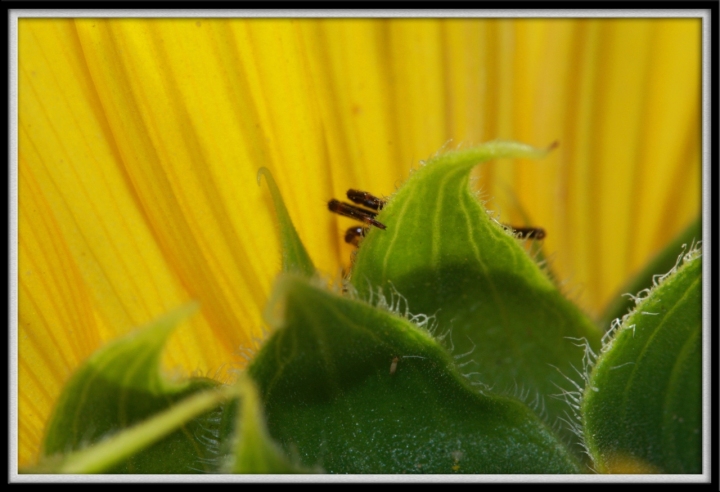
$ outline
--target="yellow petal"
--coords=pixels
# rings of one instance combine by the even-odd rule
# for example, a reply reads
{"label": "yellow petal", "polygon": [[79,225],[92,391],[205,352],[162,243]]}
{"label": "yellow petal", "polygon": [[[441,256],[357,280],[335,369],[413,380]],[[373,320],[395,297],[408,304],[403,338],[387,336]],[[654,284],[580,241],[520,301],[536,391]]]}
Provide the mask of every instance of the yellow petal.
{"label": "yellow petal", "polygon": [[[207,336],[218,339],[228,348],[249,344],[249,336],[260,323],[253,305],[262,301],[262,291],[268,288],[269,281],[257,274],[274,266],[263,257],[254,257],[247,252],[258,249],[252,233],[253,223],[246,224],[244,231],[227,211],[239,209],[235,217],[252,217],[252,198],[256,198],[256,207],[260,208],[259,192],[245,152],[247,147],[238,136],[243,134],[228,123],[228,114],[232,113],[222,92],[223,80],[215,80],[217,91],[201,90],[208,87],[206,78],[211,71],[206,65],[218,61],[201,55],[211,48],[192,42],[181,35],[184,29],[197,28],[194,21],[144,21],[140,20],[106,21],[83,20],[76,22],[77,31],[118,155],[120,164],[162,258],[190,297],[199,301],[212,331]],[[237,184],[244,175],[253,186],[249,198],[238,192]],[[253,329],[242,325],[249,321],[254,324]],[[176,62],[182,53],[187,62]],[[199,65],[196,70],[186,70],[191,65]]]}
{"label": "yellow petal", "polygon": [[509,223],[521,219],[507,192],[510,188],[534,222],[549,231],[544,245],[553,258],[552,266],[577,301],[592,313],[601,310],[627,278],[700,212],[700,21],[695,19],[599,20],[513,20],[511,34],[504,33],[509,21],[498,21],[495,44],[506,54],[487,84],[498,100],[499,110],[488,118],[498,120],[488,138],[511,138],[541,146],[558,139],[560,147],[544,162],[492,163],[480,171],[482,188]]}
{"label": "yellow petal", "polygon": [[26,463],[34,460],[39,450],[44,424],[54,403],[67,379],[83,359],[99,346],[101,337],[93,315],[90,296],[49,207],[29,167],[21,164],[19,177],[20,205],[18,220],[19,234],[19,305],[18,348],[20,355],[18,370],[18,383],[20,388],[18,433],[20,450],[19,461]]}

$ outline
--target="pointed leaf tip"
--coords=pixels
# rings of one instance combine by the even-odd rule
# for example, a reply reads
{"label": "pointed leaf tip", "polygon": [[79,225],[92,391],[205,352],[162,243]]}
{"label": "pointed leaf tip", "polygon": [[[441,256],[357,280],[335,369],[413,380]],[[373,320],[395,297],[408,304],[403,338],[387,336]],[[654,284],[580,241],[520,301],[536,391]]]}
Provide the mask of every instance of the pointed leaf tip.
{"label": "pointed leaf tip", "polygon": [[[50,419],[43,445],[43,459],[50,458],[50,462],[63,461],[73,451],[87,450],[88,446],[103,442],[110,435],[119,436],[124,431],[152,417],[170,409],[178,402],[200,391],[217,387],[217,382],[204,378],[194,378],[181,382],[168,381],[161,373],[160,360],[165,343],[175,327],[197,309],[197,303],[190,303],[160,317],[140,329],[101,348],[74,374],[63,390]],[[131,457],[118,456],[119,449],[107,449],[107,456],[98,462],[91,456],[93,452],[76,454],[71,460],[80,459],[74,466],[112,473],[185,473],[201,471],[216,471],[219,464],[222,440],[230,433],[225,424],[228,405],[184,422],[183,430],[177,430],[157,441],[146,440],[141,443],[134,438],[129,441]],[[202,436],[202,442],[195,437]]]}
{"label": "pointed leaf tip", "polygon": [[285,272],[295,272],[307,276],[312,276],[315,272],[315,268],[293,224],[278,187],[269,169],[265,167],[261,167],[258,171],[257,178],[259,186],[263,176],[265,177],[269,188],[275,209],[279,228],[282,252],[282,270]]}
{"label": "pointed leaf tip", "polygon": [[95,444],[64,455],[55,455],[42,459],[39,464],[25,473],[59,473],[76,474],[101,473],[116,469],[125,461],[140,453],[185,425],[193,426],[191,421],[212,410],[219,405],[226,404],[238,391],[236,387],[220,387],[198,392],[182,400],[162,411],[128,428],[104,438]]}
{"label": "pointed leaf tip", "polygon": [[366,298],[380,290],[389,298],[397,292],[405,299],[409,312],[435,316],[440,331],[448,331],[446,342],[456,356],[461,356],[494,385],[494,392],[513,396],[520,385],[543,402],[536,410],[549,424],[561,426],[564,437],[577,443],[578,439],[562,422],[570,408],[565,401],[555,398],[558,386],[565,388],[569,379],[578,386],[585,383],[573,368],[581,367],[585,351],[576,340],[584,340],[594,351],[600,348],[600,330],[573,304],[567,300],[520,244],[490,217],[469,186],[470,171],[480,163],[498,158],[541,158],[557,145],[542,150],[522,143],[495,141],[476,147],[437,155],[415,171],[380,212],[376,219],[387,226],[386,231],[370,230],[357,254],[351,277],[352,285]]}

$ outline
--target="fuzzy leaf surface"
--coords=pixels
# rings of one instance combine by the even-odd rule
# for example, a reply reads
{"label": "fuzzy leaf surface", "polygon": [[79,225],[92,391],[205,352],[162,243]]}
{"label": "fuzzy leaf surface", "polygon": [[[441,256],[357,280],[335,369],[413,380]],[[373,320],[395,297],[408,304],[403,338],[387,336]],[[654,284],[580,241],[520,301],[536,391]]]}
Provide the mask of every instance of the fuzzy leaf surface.
{"label": "fuzzy leaf surface", "polygon": [[250,376],[255,380],[264,403],[269,433],[290,456],[297,457],[305,467],[319,466],[331,473],[578,473],[576,462],[558,438],[523,404],[510,398],[483,395],[455,370],[455,361],[430,335],[405,319],[360,301],[339,296],[298,276],[284,275],[279,280],[266,311],[266,320],[275,331],[259,352],[249,369]]}
{"label": "fuzzy leaf surface", "polygon": [[266,425],[261,402],[254,383],[248,377],[242,376],[238,383],[242,389],[241,408],[237,415],[236,433],[237,433],[231,467],[231,472],[241,474],[273,474],[314,473],[320,470],[305,469],[290,461],[277,444],[269,436]]}
{"label": "fuzzy leaf surface", "polygon": [[472,149],[451,152],[432,158],[413,173],[382,210],[376,219],[387,226],[386,230],[372,229],[361,243],[352,272],[351,282],[363,298],[369,299],[380,290],[387,299],[397,292],[406,301],[410,312],[436,316],[438,334],[457,359],[462,370],[497,393],[521,397],[562,434],[565,441],[577,443],[579,439],[561,423],[570,411],[567,402],[552,396],[574,388],[566,377],[581,385],[583,381],[578,371],[583,366],[584,342],[597,351],[600,345],[600,331],[574,304],[567,300],[516,239],[490,216],[469,188],[469,172],[479,163],[498,158],[543,157],[547,152],[513,142],[492,142]]}
{"label": "fuzzy leaf surface", "polygon": [[651,291],[648,297],[638,303],[635,309],[624,321],[602,353],[593,369],[583,402],[586,441],[599,471],[609,473],[702,473],[702,257],[696,257],[688,261]]}
{"label": "fuzzy leaf surface", "polygon": [[622,317],[634,308],[634,302],[632,298],[622,294],[629,293],[636,293],[653,286],[653,277],[659,272],[668,272],[675,264],[678,256],[681,252],[684,244],[688,246],[702,239],[702,217],[699,216],[674,238],[622,287],[619,292],[606,307],[600,321],[602,327],[609,328],[613,320]]}

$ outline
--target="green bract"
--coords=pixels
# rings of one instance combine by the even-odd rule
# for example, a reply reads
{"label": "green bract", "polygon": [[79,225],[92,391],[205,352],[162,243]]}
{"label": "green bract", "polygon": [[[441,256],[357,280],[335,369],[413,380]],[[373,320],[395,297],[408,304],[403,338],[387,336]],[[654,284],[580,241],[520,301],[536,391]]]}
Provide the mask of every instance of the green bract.
{"label": "green bract", "polygon": [[[118,340],[96,352],[74,375],[63,391],[48,426],[43,449],[44,458],[58,464],[58,468],[51,466],[47,472],[66,470],[59,464],[65,460],[62,456],[117,436],[123,431],[161,412],[169,410],[190,396],[218,386],[217,382],[203,378],[195,378],[182,383],[172,383],[164,379],[159,372],[159,362],[165,342],[177,323],[187,317],[195,308],[191,306],[174,311],[132,334]],[[146,448],[124,460],[110,459],[98,469],[91,468],[87,471],[117,473],[186,473],[209,472],[217,470],[225,451],[222,437],[228,434],[232,423],[232,405],[217,406],[224,402],[220,399],[199,417],[192,420],[193,414],[172,425],[173,432],[145,444]]]}
{"label": "green bract", "polygon": [[315,271],[314,266],[295,229],[276,183],[272,175],[268,169],[264,167],[258,171],[257,179],[259,185],[262,177],[266,178],[270,191],[275,209],[279,228],[282,253],[282,267],[283,271],[293,271],[310,277]]}
{"label": "green bract", "polygon": [[540,473],[631,472],[697,473],[701,471],[701,261],[697,248],[627,316],[601,349],[601,330],[561,293],[513,234],[494,220],[469,189],[469,173],[476,164],[497,157],[541,157],[548,152],[512,142],[493,142],[479,147],[436,156],[417,169],[377,216],[387,229],[372,229],[361,242],[349,283],[336,292],[320,279],[293,226],[271,173],[263,168],[278,215],[284,267],[263,315],[271,332],[244,375],[231,387],[201,378],[172,384],[159,376],[158,363],[167,335],[189,310],[179,310],[100,350],[75,374],[63,392],[48,428],[41,464],[26,472],[237,473]]}
{"label": "green bract", "polygon": [[577,307],[563,297],[552,282],[514,237],[489,216],[468,185],[470,171],[478,163],[499,157],[539,157],[544,153],[519,143],[494,142],[473,149],[451,152],[433,158],[413,173],[378,216],[378,220],[388,226],[386,231],[372,230],[361,245],[352,274],[352,283],[366,299],[378,288],[388,297],[397,291],[412,312],[434,315],[438,325],[436,333],[456,357],[464,372],[496,393],[520,397],[561,434],[568,443],[579,442],[562,419],[567,420],[570,408],[564,400],[553,396],[573,386],[567,379],[579,385],[585,343],[595,350],[600,347],[601,332]]}
{"label": "green bract", "polygon": [[264,396],[270,433],[289,452],[296,452],[306,465],[321,464],[326,471],[334,473],[572,473],[578,469],[556,436],[521,403],[505,398],[481,395],[455,368],[455,361],[430,335],[408,321],[363,302],[339,297],[298,277],[288,276],[280,279],[269,307],[268,321],[277,331],[256,358],[249,371]]}
{"label": "green bract", "polygon": [[[197,378],[180,384],[172,384],[161,377],[158,364],[163,346],[176,324],[196,309],[189,306],[169,313],[134,333],[99,350],[79,369],[65,388],[49,425],[44,444],[44,454],[40,462],[24,473],[211,473],[225,472],[246,473],[310,473],[314,471],[297,466],[283,454],[267,434],[255,385],[244,376],[233,386],[222,386],[211,380]],[[236,405],[236,397],[241,397],[241,406]]]}
{"label": "green bract", "polygon": [[599,471],[613,473],[701,473],[702,447],[702,321],[701,316],[702,290],[701,279],[702,259],[698,250],[685,256],[685,263],[673,271],[645,297],[638,301],[634,310],[624,318],[615,335],[604,348],[592,372],[583,403],[583,412],[587,444]]}

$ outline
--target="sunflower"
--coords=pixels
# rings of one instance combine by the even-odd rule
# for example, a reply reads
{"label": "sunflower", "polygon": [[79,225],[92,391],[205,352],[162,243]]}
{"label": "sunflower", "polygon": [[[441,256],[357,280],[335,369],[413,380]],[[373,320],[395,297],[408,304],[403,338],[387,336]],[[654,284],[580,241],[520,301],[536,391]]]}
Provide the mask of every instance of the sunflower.
{"label": "sunflower", "polygon": [[25,19],[19,20],[19,195],[18,464],[36,461],[46,423],[65,382],[86,357],[107,342],[192,299],[202,307],[170,340],[164,362],[168,368],[229,381],[263,339],[262,311],[280,267],[280,249],[270,196],[255,180],[260,166],[272,170],[299,234],[318,270],[334,274],[349,266],[352,249],[341,234],[351,221],[327,213],[326,202],[352,188],[390,196],[417,162],[447,148],[506,138],[541,146],[557,140],[561,146],[544,161],[495,161],[476,169],[478,188],[506,223],[541,225],[549,234],[543,246],[566,293],[592,314],[599,314],[631,274],[700,213],[700,113],[701,20],[697,19],[442,19]]}

